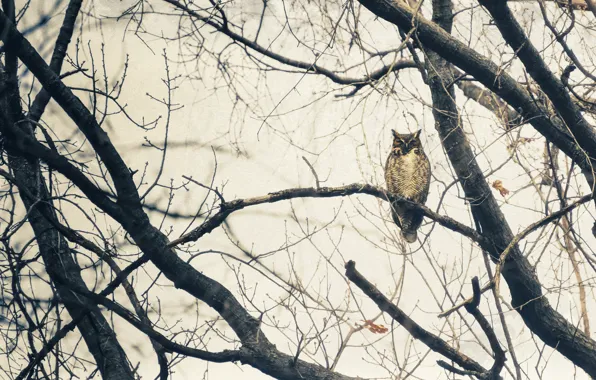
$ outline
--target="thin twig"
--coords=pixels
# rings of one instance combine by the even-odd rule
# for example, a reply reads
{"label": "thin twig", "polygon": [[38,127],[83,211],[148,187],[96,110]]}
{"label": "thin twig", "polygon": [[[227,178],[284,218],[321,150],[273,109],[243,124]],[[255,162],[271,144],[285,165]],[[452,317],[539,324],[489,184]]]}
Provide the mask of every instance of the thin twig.
{"label": "thin twig", "polygon": [[310,162],[305,158],[307,157],[302,156],[302,158],[307,165],[310,169],[315,179],[316,184],[316,188],[319,189],[320,187],[320,182],[317,174],[314,168]]}

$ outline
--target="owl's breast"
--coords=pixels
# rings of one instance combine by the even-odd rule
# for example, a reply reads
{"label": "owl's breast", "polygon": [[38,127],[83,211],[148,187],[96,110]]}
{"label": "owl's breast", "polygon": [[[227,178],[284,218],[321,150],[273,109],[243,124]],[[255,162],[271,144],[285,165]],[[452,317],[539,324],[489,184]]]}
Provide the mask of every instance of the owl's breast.
{"label": "owl's breast", "polygon": [[401,171],[408,175],[416,175],[420,168],[421,162],[423,157],[418,154],[414,153],[414,151],[408,152],[408,154],[398,157],[399,166]]}
{"label": "owl's breast", "polygon": [[430,168],[429,162],[425,154],[421,152],[410,151],[407,155],[390,155],[387,162],[385,175],[388,190],[392,193],[403,196],[418,202],[425,202],[428,191]]}

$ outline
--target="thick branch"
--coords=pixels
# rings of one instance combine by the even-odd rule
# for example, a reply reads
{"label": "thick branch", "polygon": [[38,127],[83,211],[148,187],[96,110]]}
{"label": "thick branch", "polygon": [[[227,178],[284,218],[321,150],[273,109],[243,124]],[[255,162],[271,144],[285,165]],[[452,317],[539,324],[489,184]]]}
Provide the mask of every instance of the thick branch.
{"label": "thick branch", "polygon": [[[100,189],[76,167],[56,151],[45,146],[35,139],[32,133],[28,133],[22,128],[10,122],[0,114],[0,131],[11,143],[10,147],[14,152],[26,158],[42,160],[51,167],[59,172],[73,182],[89,199],[89,200],[108,213],[109,215],[118,220],[122,214],[122,210],[119,205],[110,200],[106,194]],[[29,124],[23,122],[21,125]]]}
{"label": "thick branch", "polygon": [[[50,69],[57,74],[60,74],[63,62],[66,55],[67,49],[70,43],[74,29],[75,23],[82,4],[82,0],[70,0],[59,34],[56,41],[52,57],[50,63]],[[28,113],[28,118],[36,122],[39,121],[51,97],[46,89],[42,88],[35,98]]]}
{"label": "thick branch", "polygon": [[[459,80],[456,83],[465,96],[475,101],[494,114],[504,125],[505,129],[509,129],[522,122],[522,119],[518,113],[510,108],[506,103],[492,92],[475,84],[470,81]],[[454,70],[458,76],[463,74],[454,68]]]}
{"label": "thick branch", "polygon": [[366,194],[374,196],[383,200],[389,200],[392,202],[408,202],[420,208],[426,216],[443,226],[459,233],[477,242],[481,245],[490,244],[481,235],[471,228],[458,222],[451,218],[439,214],[422,205],[417,205],[410,201],[398,198],[389,194],[383,189],[371,185],[354,183],[353,184],[337,187],[305,188],[297,188],[282,190],[263,196],[245,199],[239,199],[222,204],[220,211],[199,226],[183,236],[169,243],[171,247],[197,240],[204,235],[209,233],[222,224],[225,219],[233,212],[251,206],[268,203],[272,203],[297,198],[325,198],[343,196],[347,196],[355,194]]}

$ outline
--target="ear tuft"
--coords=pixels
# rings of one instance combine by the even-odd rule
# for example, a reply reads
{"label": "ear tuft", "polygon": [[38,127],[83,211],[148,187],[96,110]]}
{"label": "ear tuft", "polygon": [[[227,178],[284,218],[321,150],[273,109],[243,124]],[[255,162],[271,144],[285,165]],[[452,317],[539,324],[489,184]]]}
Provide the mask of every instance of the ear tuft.
{"label": "ear tuft", "polygon": [[399,136],[397,132],[393,129],[391,130],[392,132],[393,137],[399,139]]}
{"label": "ear tuft", "polygon": [[422,130],[420,128],[418,131],[414,133],[414,138],[417,139],[419,138]]}

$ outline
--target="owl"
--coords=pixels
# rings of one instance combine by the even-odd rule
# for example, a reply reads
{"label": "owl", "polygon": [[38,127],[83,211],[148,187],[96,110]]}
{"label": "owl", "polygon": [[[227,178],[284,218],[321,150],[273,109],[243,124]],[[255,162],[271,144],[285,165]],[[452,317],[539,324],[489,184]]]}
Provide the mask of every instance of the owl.
{"label": "owl", "polygon": [[[392,129],[393,137],[392,147],[385,166],[385,177],[388,193],[422,204],[426,202],[429,190],[431,170],[429,161],[423,150],[420,138],[421,129],[411,134],[400,134]],[[417,230],[423,221],[423,213],[405,202],[396,202],[391,205],[392,217],[395,223],[400,227],[403,238],[409,243],[415,242],[417,238]]]}

